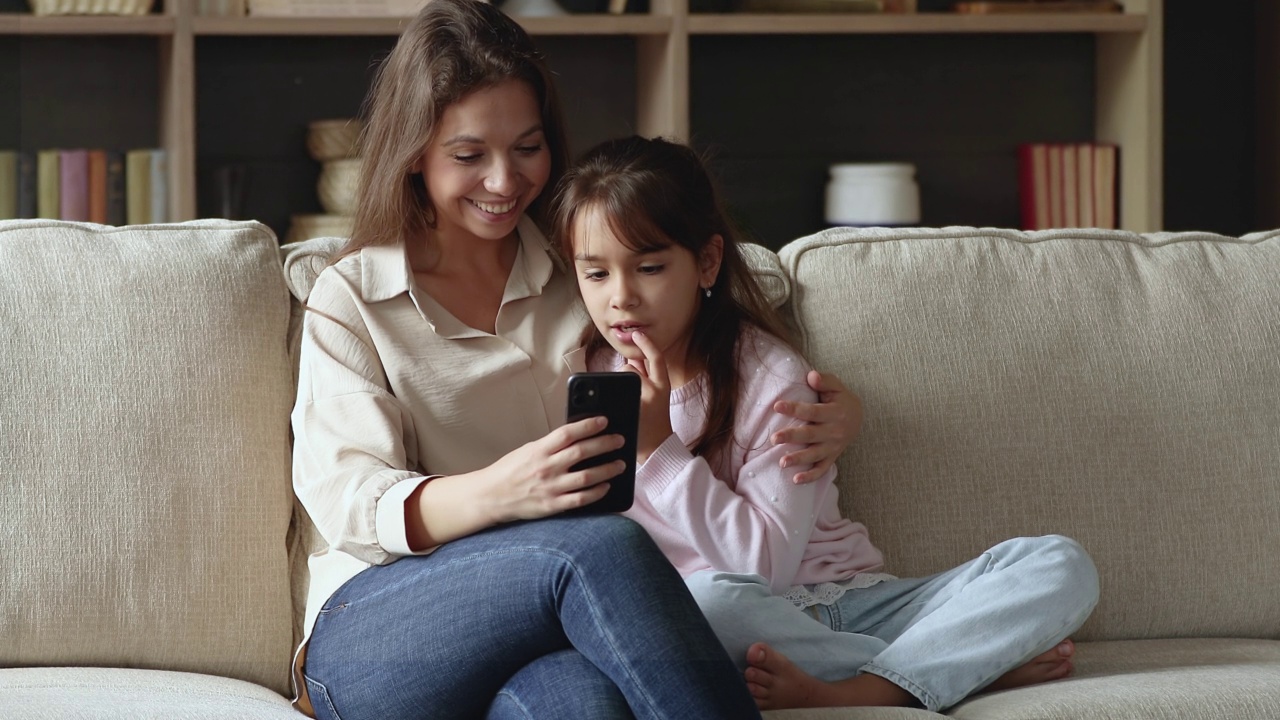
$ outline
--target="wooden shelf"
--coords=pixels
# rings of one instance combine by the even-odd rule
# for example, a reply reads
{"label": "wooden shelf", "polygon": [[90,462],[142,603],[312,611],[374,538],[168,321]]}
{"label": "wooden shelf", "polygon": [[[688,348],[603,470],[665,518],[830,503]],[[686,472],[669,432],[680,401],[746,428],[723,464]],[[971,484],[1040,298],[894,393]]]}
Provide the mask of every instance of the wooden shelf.
{"label": "wooden shelf", "polygon": [[[287,36],[397,36],[408,18],[395,17],[358,17],[344,18],[322,17],[193,17],[192,23],[193,32],[198,35],[263,36],[271,35]],[[575,15],[565,17],[543,18],[521,18],[521,24],[531,35],[662,35],[670,32],[673,23],[670,16],[635,15]]]}
{"label": "wooden shelf", "polygon": [[691,14],[688,18],[689,34],[929,34],[952,33],[1140,33],[1147,28],[1146,14],[962,15],[943,13],[897,14],[780,14]]}
{"label": "wooden shelf", "polygon": [[[697,37],[785,35],[871,35],[1089,34],[1095,37],[1094,140],[1115,143],[1122,149],[1119,181],[1122,228],[1142,232],[1162,229],[1163,173],[1163,0],[1126,0],[1124,14],[1003,15],[909,14],[690,14],[688,0],[650,0],[650,14],[578,14],[559,17],[518,18],[531,34],[542,36],[591,36],[629,41],[635,52],[635,133],[687,139],[692,137],[690,103],[692,66],[699,62],[691,51]],[[397,36],[408,18],[207,17],[194,15],[192,0],[162,0],[164,13],[141,16],[35,16],[28,14],[0,14],[0,36],[157,36],[158,41],[160,143],[170,154],[170,207],[175,221],[196,218],[196,81],[200,64],[197,37],[312,37]],[[768,101],[769,88],[761,87],[761,99]],[[796,108],[797,112],[811,112],[814,108]]]}
{"label": "wooden shelf", "polygon": [[408,18],[381,17],[341,18],[226,17],[194,17],[191,21],[193,33],[197,35],[262,36],[396,36]]}
{"label": "wooden shelf", "polygon": [[0,14],[0,35],[140,35],[169,36],[175,32],[176,25],[174,17],[163,15],[114,16],[41,16],[16,14]]}

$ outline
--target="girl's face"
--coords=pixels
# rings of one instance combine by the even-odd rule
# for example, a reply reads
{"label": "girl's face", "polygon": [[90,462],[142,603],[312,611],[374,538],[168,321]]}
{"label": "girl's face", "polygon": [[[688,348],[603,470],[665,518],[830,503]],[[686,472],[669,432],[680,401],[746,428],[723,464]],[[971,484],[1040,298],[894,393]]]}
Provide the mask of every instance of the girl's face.
{"label": "girl's face", "polygon": [[633,331],[642,330],[662,352],[670,370],[673,387],[687,382],[698,368],[685,366],[695,319],[703,298],[703,288],[713,285],[719,266],[719,243],[716,235],[701,262],[690,251],[674,243],[656,252],[639,253],[629,248],[618,239],[597,207],[589,205],[578,213],[571,229],[571,237],[578,283],[586,307],[596,328],[619,354],[628,359],[643,359],[644,355],[632,339]]}
{"label": "girl's face", "polygon": [[427,191],[436,212],[436,234],[441,241],[501,240],[513,233],[518,220],[547,184],[552,160],[543,133],[542,120],[535,94],[526,83],[510,79],[498,85],[473,92],[444,110],[432,142],[426,147],[416,169],[422,171]]}

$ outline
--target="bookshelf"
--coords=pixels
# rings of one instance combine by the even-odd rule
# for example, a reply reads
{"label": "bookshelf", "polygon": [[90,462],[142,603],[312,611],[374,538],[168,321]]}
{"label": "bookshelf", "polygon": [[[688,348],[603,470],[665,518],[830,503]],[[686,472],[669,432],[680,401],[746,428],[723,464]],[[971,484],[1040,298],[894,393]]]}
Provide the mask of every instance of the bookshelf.
{"label": "bookshelf", "polygon": [[[1092,140],[1116,143],[1121,148],[1120,195],[1121,226],[1138,232],[1162,229],[1162,0],[1127,0],[1125,14],[972,16],[926,13],[909,15],[705,14],[690,11],[689,0],[650,0],[647,14],[575,15],[552,18],[521,18],[522,24],[537,37],[554,65],[563,43],[587,42],[588,52],[601,53],[630,77],[617,80],[631,98],[613,104],[630,115],[586,134],[610,134],[618,130],[703,140],[706,131],[693,123],[701,86],[694,85],[707,44],[746,55],[759,43],[826,38],[845,44],[892,39],[919,44],[930,38],[965,38],[979,42],[1001,37],[1087,37],[1093,52]],[[364,42],[389,48],[404,21],[399,18],[236,18],[195,16],[192,0],[157,0],[157,10],[142,17],[37,17],[16,12],[0,13],[0,44],[30,39],[95,36],[95,43],[117,37],[150,38],[156,45],[155,142],[169,154],[170,209],[175,220],[191,219],[198,215],[198,180],[207,181],[208,172],[200,168],[205,152],[196,135],[205,111],[196,105],[221,91],[208,85],[232,55],[217,43]],[[369,61],[367,56],[347,59],[357,67]],[[794,108],[795,112],[813,112],[822,100],[815,99],[813,108]],[[767,97],[771,89],[765,84],[754,88]],[[20,100],[29,101],[33,91],[24,88]],[[792,55],[786,62],[807,62]],[[295,153],[306,155],[300,142]],[[14,9],[12,0],[0,9]]]}

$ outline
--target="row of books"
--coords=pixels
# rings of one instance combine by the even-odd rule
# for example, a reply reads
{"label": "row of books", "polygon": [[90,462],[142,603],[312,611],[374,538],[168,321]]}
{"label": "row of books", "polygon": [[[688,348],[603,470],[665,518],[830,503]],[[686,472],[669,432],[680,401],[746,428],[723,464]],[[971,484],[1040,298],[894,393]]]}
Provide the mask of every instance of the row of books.
{"label": "row of books", "polygon": [[247,0],[197,0],[196,13],[202,16],[245,16],[247,9]]}
{"label": "row of books", "polygon": [[1103,143],[1028,143],[1018,147],[1019,189],[1022,228],[1028,230],[1059,228],[1097,228],[1116,229],[1118,220],[1117,174],[1118,168],[1118,149],[1116,145]]}
{"label": "row of books", "polygon": [[166,154],[163,149],[151,148],[116,150],[78,148],[74,149],[45,149],[34,151],[0,150],[0,219],[39,218],[85,221],[109,225],[141,224],[168,221],[168,188]]}

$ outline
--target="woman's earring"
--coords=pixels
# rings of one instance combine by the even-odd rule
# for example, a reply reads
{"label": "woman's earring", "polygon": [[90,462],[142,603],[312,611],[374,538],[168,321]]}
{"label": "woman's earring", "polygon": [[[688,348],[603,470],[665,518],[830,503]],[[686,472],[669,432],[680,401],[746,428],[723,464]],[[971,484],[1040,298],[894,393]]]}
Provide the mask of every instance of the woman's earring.
{"label": "woman's earring", "polygon": [[705,289],[704,287],[704,294],[706,298],[710,298],[712,293],[710,287],[706,287]]}

